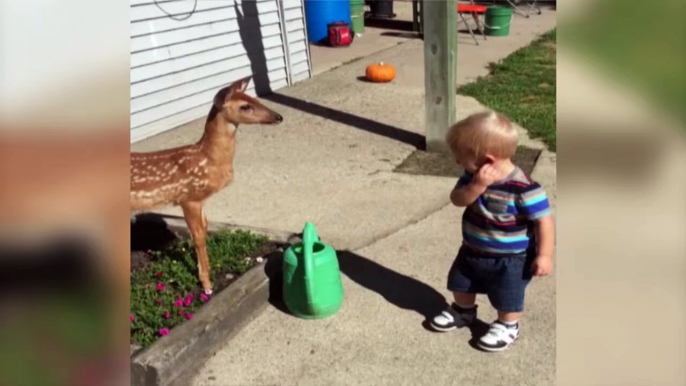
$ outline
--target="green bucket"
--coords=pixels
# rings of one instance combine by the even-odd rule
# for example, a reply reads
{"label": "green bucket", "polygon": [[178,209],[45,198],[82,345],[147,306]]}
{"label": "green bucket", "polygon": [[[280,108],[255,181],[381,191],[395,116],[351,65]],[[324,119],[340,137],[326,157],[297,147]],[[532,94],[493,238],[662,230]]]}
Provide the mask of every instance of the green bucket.
{"label": "green bucket", "polygon": [[485,31],[488,36],[508,36],[510,31],[510,26],[513,16],[513,12],[512,8],[499,6],[488,6],[485,17]]}
{"label": "green bucket", "polygon": [[350,0],[350,6],[352,30],[356,35],[360,35],[364,33],[365,26],[364,23],[364,19],[365,5],[364,0]]}

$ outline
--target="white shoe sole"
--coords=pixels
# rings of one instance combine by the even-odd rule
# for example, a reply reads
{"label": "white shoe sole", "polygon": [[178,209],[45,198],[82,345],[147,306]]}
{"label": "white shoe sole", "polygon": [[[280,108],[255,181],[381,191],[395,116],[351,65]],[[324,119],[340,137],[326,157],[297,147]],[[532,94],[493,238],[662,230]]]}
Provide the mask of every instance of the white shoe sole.
{"label": "white shoe sole", "polygon": [[435,330],[439,332],[448,332],[457,329],[457,327],[455,326],[445,327],[441,327],[436,325],[432,322],[430,322],[430,326]]}
{"label": "white shoe sole", "polygon": [[482,346],[480,341],[477,342],[477,346],[481,349],[485,351],[492,352],[500,352],[505,350],[509,348],[513,343],[517,341],[518,337],[516,337],[513,341],[513,342],[505,346],[500,348],[496,348],[484,346]]}

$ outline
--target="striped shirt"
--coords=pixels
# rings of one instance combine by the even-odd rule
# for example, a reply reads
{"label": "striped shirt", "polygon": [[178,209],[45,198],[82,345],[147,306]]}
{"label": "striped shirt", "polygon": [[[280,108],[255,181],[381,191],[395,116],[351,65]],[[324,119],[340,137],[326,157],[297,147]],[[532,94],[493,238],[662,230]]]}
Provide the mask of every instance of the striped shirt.
{"label": "striped shirt", "polygon": [[[475,250],[489,254],[499,254],[516,255],[524,253],[530,247],[535,247],[535,237],[533,221],[550,215],[551,211],[546,194],[540,184],[532,180],[520,168],[517,167],[505,178],[490,185],[484,193],[473,203],[466,208],[462,220],[463,243]],[[473,176],[466,172],[458,181],[456,187],[467,185],[471,181]]]}

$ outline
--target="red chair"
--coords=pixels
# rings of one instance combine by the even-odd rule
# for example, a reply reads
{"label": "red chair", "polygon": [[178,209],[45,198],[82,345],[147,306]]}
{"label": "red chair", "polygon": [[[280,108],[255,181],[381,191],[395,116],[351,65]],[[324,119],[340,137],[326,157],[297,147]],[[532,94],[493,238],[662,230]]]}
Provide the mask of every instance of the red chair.
{"label": "red chair", "polygon": [[485,15],[487,8],[486,6],[473,4],[457,4],[457,10],[458,14],[464,23],[475,42],[479,45],[478,41],[475,36],[471,28],[463,15],[467,14],[471,14],[473,18],[476,23],[478,30],[481,34],[485,41],[486,37],[483,30],[483,25],[480,21],[479,15]]}

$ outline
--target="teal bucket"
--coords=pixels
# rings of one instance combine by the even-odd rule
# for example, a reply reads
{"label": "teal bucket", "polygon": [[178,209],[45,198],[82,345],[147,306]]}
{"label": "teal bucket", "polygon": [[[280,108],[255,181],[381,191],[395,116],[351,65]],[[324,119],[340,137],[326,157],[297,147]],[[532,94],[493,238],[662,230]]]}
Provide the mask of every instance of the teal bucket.
{"label": "teal bucket", "polygon": [[510,27],[513,17],[513,11],[511,7],[493,6],[488,6],[485,17],[485,31],[488,36],[508,36],[510,31]]}

